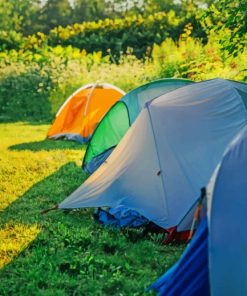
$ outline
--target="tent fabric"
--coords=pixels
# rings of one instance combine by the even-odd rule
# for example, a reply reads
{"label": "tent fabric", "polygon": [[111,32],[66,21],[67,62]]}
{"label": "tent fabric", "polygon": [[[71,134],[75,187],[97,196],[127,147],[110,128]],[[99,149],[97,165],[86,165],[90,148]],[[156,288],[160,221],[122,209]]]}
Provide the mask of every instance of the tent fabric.
{"label": "tent fabric", "polygon": [[226,146],[247,122],[247,114],[245,106],[237,90],[247,93],[247,85],[231,81],[219,79],[207,81],[189,85],[161,96],[150,103],[140,114],[137,119],[105,163],[93,174],[73,193],[58,206],[62,208],[101,207],[105,206],[112,207],[122,205],[136,211],[162,228],[176,227],[200,195],[200,189],[207,184],[223,153]]}
{"label": "tent fabric", "polygon": [[85,154],[83,162],[83,169],[87,172],[91,174],[102,164],[112,151],[114,147],[118,144],[144,107],[146,103],[163,94],[184,86],[193,83],[189,80],[172,78],[170,79],[165,79],[157,80],[141,86],[129,92],[119,101],[114,105],[104,117],[96,129],[90,141]]}
{"label": "tent fabric", "polygon": [[212,193],[209,198],[209,241],[209,262],[211,290],[212,295],[247,295],[247,234],[246,230],[247,212],[247,127],[245,127],[231,144],[222,161],[212,184],[213,188],[209,191]]}
{"label": "tent fabric", "polygon": [[[107,157],[111,152],[115,146],[115,144],[119,142],[119,137],[123,137],[126,132],[129,128],[130,124],[127,106],[122,101],[118,101],[110,110],[104,117],[96,129],[90,141],[84,156],[83,167],[86,172],[91,173],[96,170]],[[87,162],[91,159],[92,161]]]}
{"label": "tent fabric", "polygon": [[[195,234],[191,242],[177,263],[149,288],[154,289],[161,295],[194,295],[191,293],[183,293],[188,290],[192,280],[201,273],[200,284],[197,289],[195,295],[210,295],[215,296],[236,295],[238,296],[247,295],[247,283],[246,285],[247,271],[246,267],[247,261],[247,255],[246,251],[247,245],[246,225],[247,209],[247,200],[246,196],[247,188],[246,176],[247,170],[247,126],[245,126],[228,146],[223,156],[221,161],[216,168],[207,187],[207,204],[208,212]],[[202,262],[202,266],[195,272],[198,261]],[[209,283],[208,289],[203,283]],[[203,253],[199,250],[203,249]]]}
{"label": "tent fabric", "polygon": [[[149,116],[146,108],[124,138],[124,145],[118,145],[106,162],[88,178],[84,184],[84,188],[80,187],[66,200],[60,204],[60,208],[73,208],[84,207],[86,202],[86,207],[104,207],[102,206],[113,207],[119,205],[124,205],[148,218],[146,212],[142,213],[139,209],[139,200],[143,199],[143,209],[148,207],[149,215],[154,220],[157,214],[157,205],[161,196],[164,200],[164,193],[162,183],[162,179],[156,174],[159,170],[159,165],[150,121],[148,120]],[[159,210],[159,216],[163,215],[163,205]],[[150,186],[150,178],[151,178],[154,185]],[[139,179],[138,183],[134,181],[137,177]],[[124,190],[122,195],[120,192],[121,188]],[[152,197],[153,203],[148,202]],[[138,141],[136,141],[136,135],[138,135]],[[138,150],[142,147],[142,153]],[[145,161],[143,161],[143,155],[145,155]]]}
{"label": "tent fabric", "polygon": [[[149,288],[157,290],[160,295],[194,295],[191,293],[185,293],[193,280],[203,271],[202,276],[199,278],[196,295],[202,295],[223,296],[234,295],[238,296],[247,295],[247,285],[246,281],[247,275],[247,236],[246,232],[247,200],[246,196],[247,188],[246,176],[247,172],[247,126],[245,126],[228,146],[221,160],[215,170],[207,187],[207,216],[196,232],[191,242],[177,263]],[[198,263],[201,262],[201,267],[197,270]],[[209,283],[209,288],[205,287],[205,283]],[[184,278],[190,279],[184,282]],[[179,293],[180,288],[183,293]]]}
{"label": "tent fabric", "polygon": [[[179,223],[176,228],[176,231],[179,235],[179,233],[185,231],[183,230],[188,230],[193,231],[192,227],[192,223],[194,219],[193,229],[196,230],[200,223],[205,217],[207,213],[207,209],[206,198],[201,196],[192,206],[186,214]],[[196,218],[195,215],[197,210],[199,210],[197,218],[198,219],[194,220]]]}
{"label": "tent fabric", "polygon": [[191,296],[197,296],[199,295],[206,296],[210,295],[209,289],[208,266],[208,234],[207,217],[205,217],[200,226],[197,230],[192,241],[187,247],[183,254],[177,263],[173,266],[148,289],[153,289],[157,291],[160,296],[164,295],[169,296],[175,296],[179,295],[184,296],[190,295]]}
{"label": "tent fabric", "polygon": [[93,161],[90,161],[84,168],[85,172],[89,173],[90,174],[98,169],[101,164],[107,160],[107,159],[114,149],[114,147],[108,149],[102,153],[101,153],[93,158]]}
{"label": "tent fabric", "polygon": [[69,97],[59,110],[53,123],[48,133],[47,138],[54,139],[64,138],[85,143],[89,140],[95,128],[105,114],[115,102],[116,103],[125,93],[120,89],[112,85],[104,83],[100,84],[96,83],[87,85],[79,89]]}
{"label": "tent fabric", "polygon": [[103,209],[99,208],[94,215],[96,219],[106,226],[110,226],[116,228],[120,228],[124,227],[133,228],[139,227],[145,225],[149,222],[145,217],[141,216],[138,212],[131,210],[128,208],[124,206],[116,206],[118,207],[107,209]]}

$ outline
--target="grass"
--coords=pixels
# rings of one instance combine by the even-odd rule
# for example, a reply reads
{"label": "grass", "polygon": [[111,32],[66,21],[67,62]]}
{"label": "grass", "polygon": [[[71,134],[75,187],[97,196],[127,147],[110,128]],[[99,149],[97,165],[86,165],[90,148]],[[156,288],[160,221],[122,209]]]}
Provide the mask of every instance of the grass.
{"label": "grass", "polygon": [[145,289],[175,262],[183,250],[184,246],[162,246],[159,235],[148,235],[143,238],[141,230],[120,232],[113,229],[104,228],[93,219],[91,209],[67,211],[54,211],[42,216],[41,211],[61,201],[84,181],[86,176],[81,169],[81,162],[85,149],[80,144],[62,141],[49,141],[44,139],[49,125],[34,125],[23,123],[13,123],[11,124],[0,124],[0,289],[0,295],[139,295],[145,294]]}

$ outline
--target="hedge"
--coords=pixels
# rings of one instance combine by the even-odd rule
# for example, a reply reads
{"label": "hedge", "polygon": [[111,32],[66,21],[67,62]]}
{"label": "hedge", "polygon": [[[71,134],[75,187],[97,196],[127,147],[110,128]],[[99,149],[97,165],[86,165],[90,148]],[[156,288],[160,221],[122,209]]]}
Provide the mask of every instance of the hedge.
{"label": "hedge", "polygon": [[[85,50],[90,53],[101,51],[104,56],[109,54],[114,58],[118,59],[121,54],[127,52],[128,48],[132,48],[134,56],[142,59],[145,55],[149,55],[152,47],[154,43],[159,44],[168,37],[177,40],[182,33],[185,26],[189,21],[178,17],[173,10],[169,12],[159,12],[145,18],[141,15],[137,15],[120,19],[110,19],[100,20],[96,22],[86,22],[65,27],[57,27],[51,30],[47,36],[41,33],[25,37],[19,33],[13,32],[6,32],[0,31],[0,51],[15,49],[31,50],[37,52],[42,48],[49,46],[53,47],[58,45],[65,46],[71,45],[73,47]],[[197,25],[195,34],[202,35],[201,27]],[[194,18],[190,18],[190,23],[196,22]]]}

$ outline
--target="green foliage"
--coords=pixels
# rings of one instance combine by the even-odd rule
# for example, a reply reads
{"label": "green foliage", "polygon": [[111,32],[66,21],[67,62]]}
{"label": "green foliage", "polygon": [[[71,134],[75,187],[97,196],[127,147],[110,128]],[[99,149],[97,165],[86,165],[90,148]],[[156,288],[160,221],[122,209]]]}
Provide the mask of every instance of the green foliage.
{"label": "green foliage", "polygon": [[58,44],[67,45],[71,44],[72,46],[84,49],[88,52],[97,51],[101,51],[105,56],[110,48],[112,56],[119,56],[120,51],[125,53],[128,47],[133,48],[133,53],[139,58],[144,56],[148,48],[151,47],[154,42],[159,43],[168,36],[173,35],[177,24],[179,22],[175,15],[171,12],[168,16],[166,13],[158,13],[154,15],[151,15],[147,18],[143,18],[140,14],[139,16],[127,17],[123,19],[117,19],[113,20],[107,19],[103,21],[78,24],[64,28],[60,27],[53,29],[48,36],[49,44],[53,46]]}
{"label": "green foliage", "polygon": [[16,75],[17,74],[11,74],[1,80],[0,81],[0,114],[1,120],[34,120],[32,119],[40,120],[49,119],[51,112],[50,108],[50,104],[48,100],[49,89],[51,88],[51,81],[49,76],[40,76],[37,71],[32,70],[27,72]]}
{"label": "green foliage", "polygon": [[67,0],[47,0],[45,4],[42,8],[40,12],[40,18],[39,20],[43,25],[42,31],[47,33],[48,32],[53,28],[60,25],[65,26],[73,22],[72,16],[73,14],[72,8],[69,1]]}
{"label": "green foliage", "polygon": [[12,30],[10,31],[0,31],[0,51],[11,50],[11,49],[18,50],[24,46],[25,42],[25,40],[22,34]]}
{"label": "green foliage", "polygon": [[239,54],[235,57],[230,57],[226,58],[226,53],[222,50],[218,40],[218,36],[214,34],[208,37],[208,43],[204,46],[199,39],[190,38],[191,31],[189,25],[177,44],[170,39],[168,39],[160,45],[154,45],[152,56],[156,71],[160,73],[159,76],[164,77],[171,76],[189,78],[193,80],[200,80],[211,79],[217,77],[247,81],[247,50]]}
{"label": "green foliage", "polygon": [[146,15],[153,14],[154,12],[158,12],[162,11],[169,12],[167,11],[172,10],[176,11],[176,13],[181,15],[181,13],[183,13],[181,6],[178,2],[176,4],[174,1],[166,0],[145,0],[147,1],[143,1],[143,10]]}
{"label": "green foliage", "polygon": [[[92,210],[76,210],[64,212],[59,209],[42,216],[41,211],[61,201],[84,181],[86,177],[80,167],[80,160],[84,153],[84,148],[80,144],[70,143],[70,147],[63,147],[63,142],[48,141],[50,146],[54,145],[52,152],[46,150],[44,143],[40,145],[40,149],[31,150],[32,143],[40,142],[45,138],[49,125],[31,125],[20,123],[16,124],[0,124],[0,157],[1,161],[0,174],[0,238],[0,262],[8,262],[0,271],[0,295],[103,295],[144,295],[146,287],[171,266],[178,259],[185,246],[163,246],[156,237],[144,236],[140,237],[137,233],[129,231],[121,232],[103,227],[92,219]],[[28,142],[30,146],[25,151],[21,145]],[[20,237],[25,241],[24,245],[17,245]],[[8,149],[20,145],[21,150]],[[31,230],[37,230],[36,236],[32,235]],[[7,253],[4,248],[7,244],[10,248]],[[57,142],[61,146],[59,150]]]}
{"label": "green foliage", "polygon": [[32,25],[36,19],[37,13],[40,7],[39,8],[40,0],[7,0],[9,1],[4,0],[0,0],[0,26],[1,30],[10,31],[12,30],[28,34],[32,32]]}
{"label": "green foliage", "polygon": [[219,0],[214,2],[204,14],[203,14],[201,19],[208,33],[213,31],[219,35],[219,41],[225,51],[226,50],[230,54],[237,56],[239,52],[243,52],[247,45],[247,2],[244,0]]}
{"label": "green foliage", "polygon": [[120,19],[107,19],[96,22],[86,22],[65,27],[58,26],[50,31],[48,35],[41,34],[41,33],[23,38],[22,42],[15,44],[11,48],[12,42],[8,40],[8,33],[4,32],[0,33],[0,36],[5,36],[0,44],[0,49],[27,49],[37,50],[34,45],[39,44],[38,48],[47,44],[53,47],[58,45],[74,47],[84,49],[88,52],[92,53],[96,51],[101,51],[103,55],[108,55],[109,51],[113,57],[119,58],[121,52],[125,53],[129,47],[133,49],[133,54],[139,58],[143,58],[151,48],[154,43],[160,44],[167,36],[177,39],[182,32],[184,25],[186,21],[177,17],[173,10],[167,13],[163,12],[156,13],[147,17],[140,15],[136,15]]}
{"label": "green foliage", "polygon": [[[64,28],[60,26],[53,29],[47,36],[49,45],[54,46],[60,44],[64,46],[71,45],[80,49],[84,49],[88,52],[101,51],[103,55],[107,55],[110,52],[113,57],[118,59],[121,52],[126,53],[129,47],[133,49],[133,54],[139,58],[142,58],[149,53],[154,43],[159,44],[166,38],[170,37],[175,40],[178,40],[181,33],[188,20],[185,18],[178,17],[174,11],[170,10],[168,13],[164,12],[159,12],[143,17],[143,15],[125,16],[127,17],[116,19],[107,19],[96,22],[85,22],[81,24],[75,24]],[[203,35],[200,25],[196,24],[195,26],[196,30],[193,30],[193,36]],[[195,17],[192,21],[196,22]]]}
{"label": "green foliage", "polygon": [[[84,84],[96,81],[106,81],[114,84],[127,91],[151,79],[155,76],[155,70],[149,62],[142,62],[129,53],[127,56],[122,56],[118,64],[109,64],[109,57],[102,57],[101,53],[86,54],[86,52],[70,47],[64,48],[60,46],[38,53],[33,53],[29,51],[12,51],[0,53],[0,82],[3,86],[0,91],[0,99],[2,103],[2,107],[0,112],[1,120],[31,120],[29,114],[33,114],[32,120],[36,121],[41,119],[50,120],[50,113],[54,116],[58,109],[69,95]],[[29,115],[24,114],[25,108],[21,107],[23,117],[18,116],[15,112],[19,109],[19,101],[26,105],[25,101],[30,101],[30,110],[26,109]],[[37,109],[41,111],[32,113],[31,105],[38,103]],[[38,97],[43,102],[45,102],[42,110],[40,110]],[[31,81],[29,73],[35,73],[35,79]],[[50,109],[46,108],[48,102]],[[7,89],[10,85],[12,90]]]}
{"label": "green foliage", "polygon": [[73,17],[73,23],[81,23],[87,21],[91,21],[101,19],[103,19],[107,17],[106,10],[106,4],[104,0],[75,0],[74,2]]}
{"label": "green foliage", "polygon": [[28,50],[13,50],[0,53],[0,120],[5,121],[30,120],[34,121],[49,120],[53,117],[66,98],[78,88],[84,84],[99,81],[112,83],[127,91],[151,80],[168,77],[178,77],[189,78],[197,81],[218,77],[247,81],[247,57],[246,50],[235,57],[226,57],[226,53],[221,48],[217,34],[211,34],[208,38],[208,42],[205,46],[199,39],[191,37],[193,30],[192,24],[187,24],[178,42],[174,42],[170,37],[159,45],[154,43],[150,58],[138,60],[129,48],[126,55],[121,55],[117,63],[110,63],[110,56],[102,56],[102,52],[95,52],[88,55],[85,50],[80,50],[71,46],[65,47],[59,46],[40,49],[37,44],[37,40],[33,39],[32,47],[37,46],[36,52]]}

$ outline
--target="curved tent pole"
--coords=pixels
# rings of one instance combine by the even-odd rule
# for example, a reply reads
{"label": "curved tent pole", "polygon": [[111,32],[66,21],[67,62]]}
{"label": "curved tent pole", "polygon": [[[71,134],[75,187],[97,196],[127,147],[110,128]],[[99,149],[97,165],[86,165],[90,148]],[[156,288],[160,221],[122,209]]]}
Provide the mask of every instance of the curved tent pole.
{"label": "curved tent pole", "polygon": [[111,88],[119,92],[124,95],[127,93],[118,87],[109,83],[102,83],[102,86],[105,87]]}
{"label": "curved tent pole", "polygon": [[86,116],[88,110],[89,102],[95,89],[97,86],[98,85],[99,85],[98,81],[96,81],[92,86],[89,92],[88,93],[85,107],[84,112],[84,114],[82,115]]}
{"label": "curved tent pole", "polygon": [[[124,103],[129,115],[129,111],[128,108],[126,104],[123,100],[124,97],[129,95],[130,94],[138,91],[139,90],[144,89],[148,87],[153,84],[160,83],[175,81],[178,82],[185,82],[185,81],[193,83],[193,81],[189,79],[167,78],[162,78],[164,79],[159,79],[145,83],[146,84],[141,85],[126,93],[119,88],[111,84],[107,83],[103,83],[104,86],[113,88],[123,94],[123,97],[111,107],[108,111],[103,117],[100,122],[97,126],[92,135],[91,139],[89,141],[86,151],[83,158],[82,164],[82,168],[84,169],[86,163],[85,163],[89,149],[91,142],[91,140],[92,139],[101,123],[107,115],[108,114],[109,114],[114,107],[121,102],[122,103]],[[129,118],[129,126],[131,126],[130,119],[130,115]],[[113,147],[110,147],[106,150],[113,148],[117,146],[112,146]]]}
{"label": "curved tent pole", "polygon": [[[124,101],[120,100],[121,101],[118,101],[113,105],[111,107],[105,115],[104,115],[99,123],[95,129],[93,133],[93,135],[95,134],[97,130],[100,126],[103,121],[107,115],[112,110],[117,104],[122,103],[125,105],[128,115],[129,122],[129,126],[131,126],[129,111],[127,105]],[[91,144],[91,139],[89,142],[83,158],[82,165],[81,167],[84,169],[85,163],[87,156],[87,154],[89,150],[89,148]],[[116,145],[113,146],[108,148],[107,150],[111,149],[116,147]]]}
{"label": "curved tent pole", "polygon": [[84,117],[87,113],[88,107],[89,106],[89,102],[93,93],[94,90],[98,85],[103,87],[104,88],[109,87],[107,88],[111,88],[119,92],[124,95],[125,95],[125,92],[119,88],[111,84],[107,83],[99,83],[99,81],[96,81],[92,86],[92,87],[89,93],[88,92],[87,100],[84,112]]}
{"label": "curved tent pole", "polygon": [[69,96],[60,108],[56,114],[56,117],[60,114],[69,101],[79,92],[85,89],[92,87],[93,84],[91,83],[89,84],[87,84],[81,87],[74,92],[73,91],[72,95]]}
{"label": "curved tent pole", "polygon": [[[81,87],[71,94],[65,101],[59,109],[56,114],[56,117],[60,114],[69,101],[78,93],[83,90],[88,88],[93,87],[94,84],[92,83],[88,83],[90,84],[87,84]],[[115,89],[117,91],[118,91],[124,95],[125,95],[125,92],[119,88],[111,84],[107,83],[102,83],[103,88],[104,86]]]}

